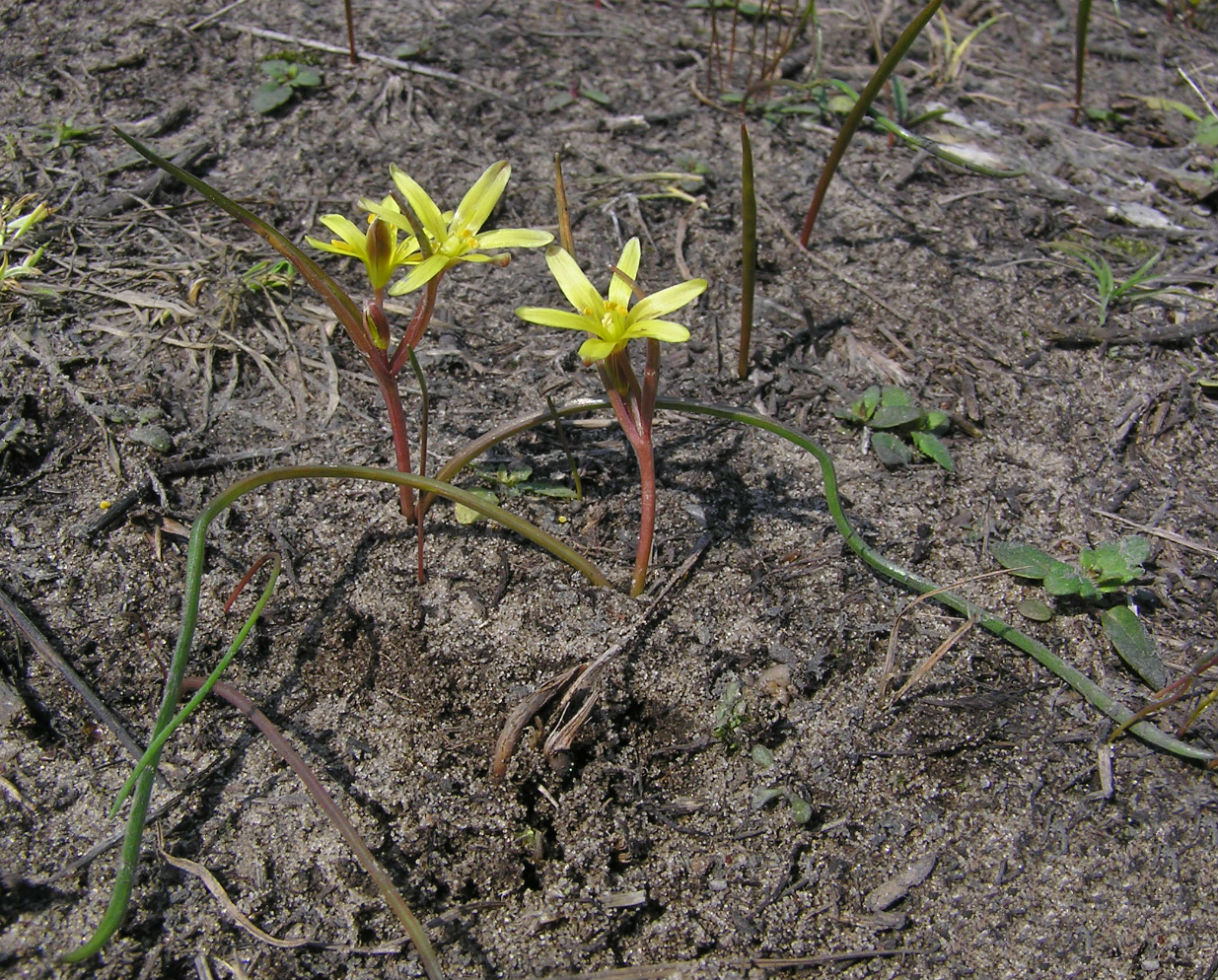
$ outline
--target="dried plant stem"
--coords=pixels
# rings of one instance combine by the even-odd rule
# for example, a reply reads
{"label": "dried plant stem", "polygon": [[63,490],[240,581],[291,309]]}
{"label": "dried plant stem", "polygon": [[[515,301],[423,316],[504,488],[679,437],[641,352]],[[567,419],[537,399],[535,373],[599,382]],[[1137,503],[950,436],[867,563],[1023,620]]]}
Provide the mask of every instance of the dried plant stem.
{"label": "dried plant stem", "polygon": [[[249,719],[267,739],[275,750],[295,772],[325,815],[338,830],[409,935],[430,980],[443,980],[444,973],[423,926],[407,905],[393,881],[382,868],[358,832],[305,761],[270,720],[253,703],[234,687],[219,680],[212,685],[211,692],[226,701]],[[191,676],[183,678],[182,691],[202,690],[209,679]]]}

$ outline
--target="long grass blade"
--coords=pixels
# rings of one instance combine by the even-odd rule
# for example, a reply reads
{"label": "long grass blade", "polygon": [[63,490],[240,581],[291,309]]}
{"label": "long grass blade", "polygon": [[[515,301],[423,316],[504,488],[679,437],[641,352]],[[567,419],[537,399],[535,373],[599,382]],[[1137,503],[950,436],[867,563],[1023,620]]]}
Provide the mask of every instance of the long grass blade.
{"label": "long grass blade", "polygon": [[942,0],[930,0],[903,32],[874,73],[844,122],[822,171],[800,234],[800,244],[806,248],[818,214],[829,185],[843,155],[859,125],[882,87],[898,65],[913,42],[941,6]]}
{"label": "long grass blade", "polygon": [[754,315],[755,281],[758,248],[757,239],[757,213],[752,148],[746,124],[741,122],[742,181],[741,222],[741,315],[740,344],[738,358],[738,377],[742,380],[748,377],[751,337]]}
{"label": "long grass blade", "polygon": [[122,130],[115,127],[116,134],[148,161],[161,168],[245,225],[288,259],[299,273],[327,304],[359,347],[364,350],[367,342],[362,312],[350,296],[307,255],[275,228],[199,178],[156,153]]}

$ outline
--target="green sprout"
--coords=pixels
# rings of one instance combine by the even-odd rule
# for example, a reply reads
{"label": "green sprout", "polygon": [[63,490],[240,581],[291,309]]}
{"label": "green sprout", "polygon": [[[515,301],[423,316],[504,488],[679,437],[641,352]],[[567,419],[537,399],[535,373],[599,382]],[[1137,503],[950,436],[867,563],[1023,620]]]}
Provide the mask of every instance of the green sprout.
{"label": "green sprout", "polygon": [[1113,307],[1122,304],[1131,305],[1173,291],[1164,285],[1147,285],[1164,280],[1162,276],[1154,271],[1164,254],[1162,250],[1145,259],[1139,267],[1126,278],[1119,280],[1109,260],[1096,251],[1078,243],[1066,241],[1054,241],[1047,247],[1078,261],[1062,263],[1068,267],[1091,272],[1095,280],[1096,295],[1093,299],[1098,308],[1098,325],[1104,326]]}
{"label": "green sprout", "polygon": [[279,288],[285,288],[291,284],[295,277],[295,270],[288,260],[265,259],[254,263],[240,278],[241,286],[251,292],[256,292]]}
{"label": "green sprout", "polygon": [[270,58],[261,62],[259,66],[266,78],[255,91],[251,100],[251,107],[260,114],[269,114],[287,103],[299,92],[318,87],[322,84],[322,75],[316,67],[281,58]]}
{"label": "green sprout", "polygon": [[717,702],[714,710],[711,733],[713,738],[723,744],[729,753],[739,750],[744,743],[739,733],[747,719],[741,685],[738,680],[731,680],[724,689]]}
{"label": "green sprout", "polygon": [[[635,453],[640,472],[640,531],[630,595],[638,596],[644,590],[654,534],[656,498],[652,426],[658,388],[661,342],[681,343],[691,336],[685,326],[661,318],[693,302],[708,286],[701,278],[688,280],[645,297],[636,281],[641,251],[637,237],[627,242],[614,269],[606,297],[592,285],[569,252],[553,245],[545,253],[551,273],[575,311],[533,307],[518,307],[516,314],[529,323],[589,333],[577,352],[587,365],[595,363],[620,425]],[[636,377],[626,345],[638,338],[647,341],[646,365],[642,385]],[[631,306],[632,295],[641,297]]]}
{"label": "green sprout", "polygon": [[[752,805],[755,810],[760,810],[776,800],[782,799],[788,806],[793,823],[801,826],[806,824],[812,819],[813,813],[811,804],[785,781],[779,781],[755,787],[752,797]],[[777,764],[772,752],[764,745],[758,743],[753,745],[750,754],[752,760],[762,771],[774,769]]]}
{"label": "green sprout", "polygon": [[913,450],[933,461],[948,472],[955,472],[955,465],[948,449],[939,437],[950,429],[950,417],[940,410],[926,411],[916,406],[908,393],[897,386],[871,386],[848,409],[834,411],[835,416],[845,422],[864,427],[872,448],[881,462],[890,469],[909,465],[913,459]]}
{"label": "green sprout", "polygon": [[931,44],[938,63],[936,74],[940,85],[957,81],[961,75],[968,50],[977,37],[990,27],[1011,15],[1008,11],[993,15],[974,28],[959,41],[954,38],[949,20],[945,11],[941,8],[936,12],[942,32],[942,37],[932,36]]}
{"label": "green sprout", "polygon": [[11,289],[19,291],[22,287],[20,280],[40,275],[40,271],[36,267],[44,252],[45,245],[26,252],[15,262],[13,252],[16,246],[32,228],[48,217],[51,212],[45,203],[39,202],[31,208],[31,203],[35,200],[34,195],[26,195],[13,201],[6,198],[0,201],[0,291]]}
{"label": "green sprout", "polygon": [[90,139],[98,126],[77,126],[71,118],[67,120],[56,120],[41,128],[50,141],[50,149],[54,150],[65,146],[69,147],[69,156],[76,146]]}
{"label": "green sprout", "polygon": [[[1039,582],[1050,597],[1079,601],[1098,610],[1146,574],[1143,564],[1150,556],[1150,545],[1144,537],[1132,535],[1080,551],[1078,566],[1058,560],[1030,543],[992,542],[990,549],[995,558],[1016,577]],[[1166,684],[1166,670],[1144,625],[1129,604],[1106,605],[1100,612],[1101,626],[1119,655],[1154,691]],[[1017,608],[1027,618],[1044,622],[1052,617],[1054,610],[1039,598],[1025,598]]]}

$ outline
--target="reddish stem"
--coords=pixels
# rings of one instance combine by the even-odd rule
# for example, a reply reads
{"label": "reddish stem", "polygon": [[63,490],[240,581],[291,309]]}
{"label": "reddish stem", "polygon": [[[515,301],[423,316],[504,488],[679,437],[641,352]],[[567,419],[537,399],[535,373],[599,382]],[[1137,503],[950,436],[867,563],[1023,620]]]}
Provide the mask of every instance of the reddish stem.
{"label": "reddish stem", "polygon": [[[390,419],[397,468],[400,472],[410,474],[412,470],[406,419],[396,375],[392,370],[383,351],[378,350],[368,357],[368,362],[375,377]],[[409,521],[414,520],[414,489],[403,485],[400,489],[400,507],[402,515]]]}
{"label": "reddish stem", "polygon": [[660,353],[659,341],[649,339],[644,384],[640,386],[625,350],[611,356],[612,365],[601,361],[598,365],[611,405],[628,440],[634,450],[640,473],[640,518],[639,537],[630,593],[632,597],[640,595],[645,587],[656,523],[656,491],[654,457],[651,427],[657,390]]}
{"label": "reddish stem", "polygon": [[639,595],[644,591],[651,554],[656,518],[656,490],[653,448],[649,437],[634,445],[635,453],[640,471],[640,504],[641,508],[639,534],[634,571],[632,576],[630,595],[634,597]]}
{"label": "reddish stem", "polygon": [[434,312],[438,282],[443,272],[426,283],[424,296],[416,310],[396,351],[390,366],[395,377],[402,370],[409,358],[409,351],[416,348],[428,326]]}

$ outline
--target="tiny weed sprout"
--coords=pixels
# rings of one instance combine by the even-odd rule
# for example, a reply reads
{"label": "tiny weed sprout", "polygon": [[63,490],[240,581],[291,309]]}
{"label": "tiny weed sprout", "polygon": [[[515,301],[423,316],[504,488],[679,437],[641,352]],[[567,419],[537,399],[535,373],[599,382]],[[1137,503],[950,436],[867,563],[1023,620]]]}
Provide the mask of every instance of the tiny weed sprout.
{"label": "tiny weed sprout", "polygon": [[[652,427],[658,389],[661,342],[681,343],[690,337],[687,327],[661,318],[684,307],[707,289],[706,279],[691,279],[645,297],[636,281],[641,252],[638,238],[628,240],[612,273],[607,295],[603,297],[586,277],[575,260],[564,249],[552,245],[545,255],[552,274],[575,311],[533,307],[517,308],[517,315],[529,323],[590,333],[577,352],[587,365],[595,363],[619,424],[635,452],[639,467],[641,512],[638,547],[630,592],[633,597],[641,594],[645,586],[655,526],[656,495]],[[630,340],[647,340],[647,354],[643,380],[641,386],[631,363],[628,347]],[[631,306],[632,295],[640,298]]]}
{"label": "tiny weed sprout", "polygon": [[[574,489],[553,482],[532,480],[533,468],[526,463],[505,464],[494,466],[474,466],[471,471],[483,482],[483,487],[473,488],[470,492],[491,503],[495,503],[528,494],[547,498],[576,499],[577,493]],[[459,523],[469,525],[481,520],[483,515],[473,509],[457,504],[453,511]]]}
{"label": "tiny weed sprout", "polygon": [[1164,254],[1161,250],[1145,259],[1142,264],[1125,279],[1118,279],[1109,260],[1095,250],[1075,242],[1055,241],[1047,247],[1078,261],[1061,263],[1068,267],[1091,272],[1095,280],[1096,295],[1093,300],[1098,308],[1098,325],[1105,326],[1113,307],[1119,304],[1134,304],[1172,291],[1164,285],[1153,286],[1148,284],[1162,281],[1162,277],[1154,271]]}
{"label": "tiny weed sprout", "polygon": [[264,59],[259,66],[266,78],[255,91],[251,99],[251,105],[257,113],[268,114],[288,103],[297,93],[321,86],[323,76],[316,67],[283,57]]}
{"label": "tiny weed sprout", "polygon": [[33,203],[35,199],[31,194],[12,201],[5,199],[0,202],[0,292],[23,289],[21,280],[40,275],[40,271],[36,267],[44,252],[45,245],[23,253],[19,258],[13,253],[20,241],[38,224],[51,214],[44,202]]}
{"label": "tiny weed sprout", "polygon": [[914,450],[949,472],[955,472],[955,464],[946,446],[939,437],[950,429],[950,416],[939,410],[925,411],[916,406],[908,393],[897,386],[872,386],[846,410],[837,410],[834,415],[847,423],[863,426],[871,446],[880,462],[889,469],[910,465]]}

